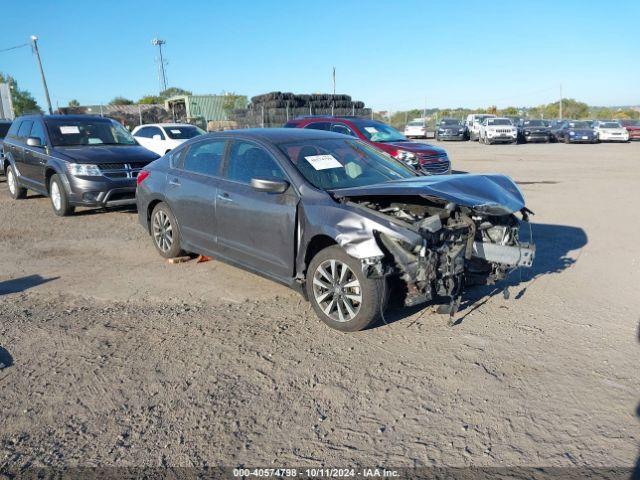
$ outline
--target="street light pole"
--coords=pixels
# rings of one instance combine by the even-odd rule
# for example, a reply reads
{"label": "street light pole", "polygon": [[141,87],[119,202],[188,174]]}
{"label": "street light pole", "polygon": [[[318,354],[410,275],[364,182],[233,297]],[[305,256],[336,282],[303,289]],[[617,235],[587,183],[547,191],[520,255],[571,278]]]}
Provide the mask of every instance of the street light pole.
{"label": "street light pole", "polygon": [[162,45],[166,45],[166,41],[156,38],[151,41],[153,45],[158,47],[159,51],[159,74],[161,87],[163,91],[167,90],[166,75],[163,54],[162,49]]}
{"label": "street light pole", "polygon": [[46,81],[45,76],[43,69],[38,47],[37,43],[38,37],[32,34],[31,38],[33,49],[36,56],[39,68],[44,89],[47,106],[49,114],[53,114],[52,106]]}

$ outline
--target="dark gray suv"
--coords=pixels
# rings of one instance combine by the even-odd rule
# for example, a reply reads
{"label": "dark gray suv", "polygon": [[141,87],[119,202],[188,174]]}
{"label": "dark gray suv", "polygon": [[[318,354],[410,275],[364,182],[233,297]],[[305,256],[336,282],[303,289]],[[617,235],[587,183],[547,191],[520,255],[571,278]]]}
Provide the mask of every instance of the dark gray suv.
{"label": "dark gray suv", "polygon": [[299,289],[307,296],[319,317],[332,327],[346,331],[362,330],[379,319],[390,296],[409,305],[438,299],[451,314],[456,312],[466,280],[493,282],[519,266],[531,266],[535,248],[518,240],[519,225],[528,215],[522,194],[513,181],[504,175],[456,175],[424,176],[359,139],[335,133],[305,129],[259,129],[208,134],[190,140],[147,167],[138,176],[137,204],[140,222],[151,235],[155,248],[163,257],[176,257],[184,251],[214,256]]}
{"label": "dark gray suv", "polygon": [[159,156],[138,144],[126,129],[116,121],[102,117],[82,115],[57,115],[45,116],[22,116],[14,121],[4,141],[4,157],[3,162],[10,194],[15,199],[25,198],[28,189],[49,196],[55,213],[61,216],[72,214],[76,206],[101,207],[135,204],[135,179],[139,171]]}

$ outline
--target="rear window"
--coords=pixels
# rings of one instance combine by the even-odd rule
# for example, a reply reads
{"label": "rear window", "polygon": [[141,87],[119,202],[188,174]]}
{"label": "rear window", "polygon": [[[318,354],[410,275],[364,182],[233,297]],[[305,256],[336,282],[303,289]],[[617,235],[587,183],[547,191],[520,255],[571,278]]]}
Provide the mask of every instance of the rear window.
{"label": "rear window", "polygon": [[190,139],[203,134],[206,133],[201,129],[195,126],[165,126],[164,129],[167,135],[172,139]]}

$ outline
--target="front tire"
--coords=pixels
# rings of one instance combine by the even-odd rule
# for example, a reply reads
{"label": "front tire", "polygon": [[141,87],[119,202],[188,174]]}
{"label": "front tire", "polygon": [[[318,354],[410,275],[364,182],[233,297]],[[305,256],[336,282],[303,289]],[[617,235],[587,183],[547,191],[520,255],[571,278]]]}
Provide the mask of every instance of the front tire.
{"label": "front tire", "polygon": [[154,245],[159,254],[165,258],[174,258],[185,254],[181,248],[181,235],[175,217],[166,203],[159,203],[153,210],[151,217],[151,222],[150,229]]}
{"label": "front tire", "polygon": [[58,174],[53,174],[50,180],[49,189],[49,195],[54,213],[59,216],[67,216],[73,214],[75,208],[69,204],[68,196],[61,180]]}
{"label": "front tire", "polygon": [[386,283],[384,278],[367,278],[363,272],[360,261],[346,254],[343,249],[337,246],[331,246],[320,251],[312,260],[307,271],[306,289],[308,297],[315,312],[322,321],[332,328],[345,332],[352,332],[362,330],[373,325],[378,322],[386,305]]}
{"label": "front tire", "polygon": [[27,193],[27,189],[23,188],[18,184],[17,175],[15,174],[15,170],[13,166],[9,164],[6,174],[7,182],[9,190],[10,195],[14,200],[22,199],[26,198]]}

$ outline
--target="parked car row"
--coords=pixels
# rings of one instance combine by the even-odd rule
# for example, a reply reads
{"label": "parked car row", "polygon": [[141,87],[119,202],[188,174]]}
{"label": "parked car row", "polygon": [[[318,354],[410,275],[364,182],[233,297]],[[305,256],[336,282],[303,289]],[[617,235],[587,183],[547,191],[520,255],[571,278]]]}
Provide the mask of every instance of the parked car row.
{"label": "parked car row", "polygon": [[[535,250],[518,233],[529,212],[517,184],[504,175],[424,175],[435,164],[448,173],[451,166],[444,150],[412,142],[384,123],[352,118],[302,118],[281,129],[241,130],[194,136],[169,147],[162,157],[140,145],[132,135],[117,122],[99,116],[21,116],[10,126],[5,142],[4,164],[10,195],[15,199],[24,198],[28,189],[49,196],[56,215],[69,215],[76,206],[137,205],[139,219],[160,255],[168,258],[186,253],[211,255],[290,286],[307,296],[318,316],[331,327],[345,331],[361,330],[380,320],[388,301],[413,305],[434,300],[442,304],[444,312],[456,313],[466,283],[491,283],[504,278],[512,269],[531,266]],[[136,136],[158,142],[193,133],[174,126],[156,126],[160,131],[137,129]]]}
{"label": "parked car row", "polygon": [[435,134],[436,140],[477,140],[481,143],[489,144],[498,143],[526,143],[543,142],[592,143],[613,141],[626,142],[632,139],[640,139],[640,121],[557,120],[553,121],[538,119],[520,119],[516,117],[500,117],[490,114],[470,114],[464,124],[461,120],[446,118],[441,120],[437,125]]}

